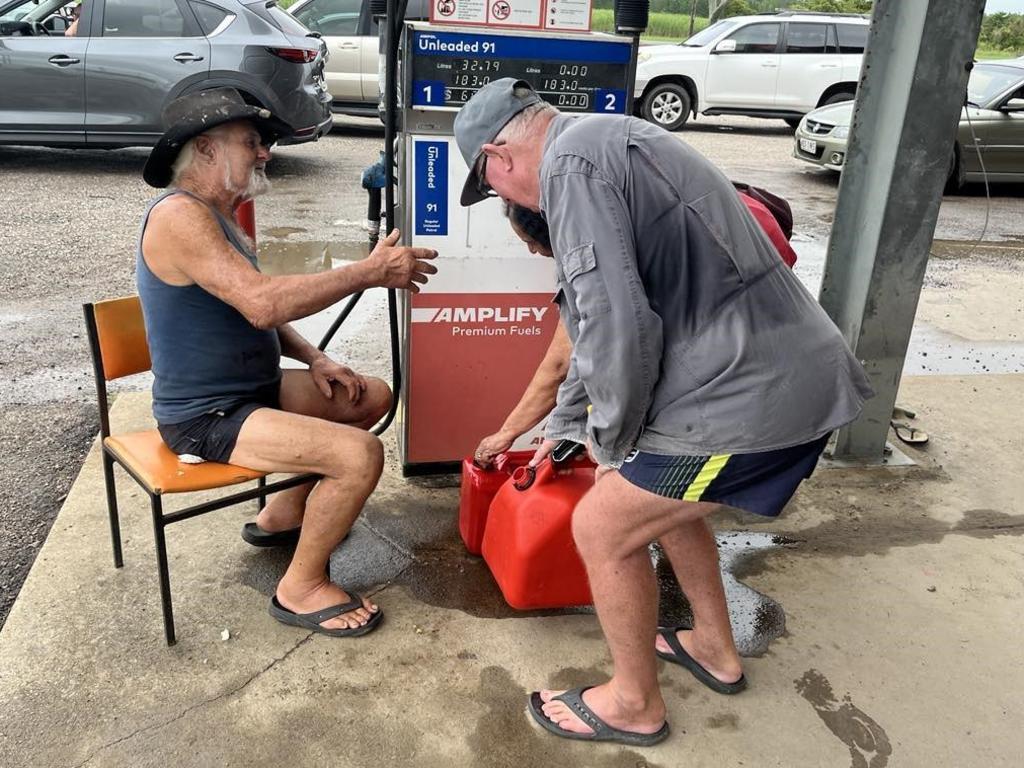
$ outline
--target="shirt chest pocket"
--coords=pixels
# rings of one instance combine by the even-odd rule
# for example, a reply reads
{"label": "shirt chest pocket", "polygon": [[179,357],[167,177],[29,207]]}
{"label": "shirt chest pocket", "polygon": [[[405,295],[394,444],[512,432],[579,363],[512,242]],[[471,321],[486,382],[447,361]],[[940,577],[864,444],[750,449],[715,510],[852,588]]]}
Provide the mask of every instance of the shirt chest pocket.
{"label": "shirt chest pocket", "polygon": [[610,303],[604,279],[598,267],[593,244],[587,243],[569,250],[561,260],[562,272],[564,276],[563,287],[567,297],[574,306],[579,317],[584,320],[610,311]]}

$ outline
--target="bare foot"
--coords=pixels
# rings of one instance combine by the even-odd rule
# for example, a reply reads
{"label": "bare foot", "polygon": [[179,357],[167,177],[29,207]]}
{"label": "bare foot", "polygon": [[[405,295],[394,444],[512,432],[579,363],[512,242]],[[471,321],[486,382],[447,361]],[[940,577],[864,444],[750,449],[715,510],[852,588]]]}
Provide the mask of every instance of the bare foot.
{"label": "bare foot", "polygon": [[[714,653],[710,652],[700,644],[693,630],[678,630],[676,635],[684,650],[714,677],[723,683],[733,683],[739,680],[743,673],[740,658],[736,655],[722,652]],[[661,652],[669,654],[675,654],[659,631],[656,637],[656,649]]]}
{"label": "bare foot", "polygon": [[[276,594],[278,602],[284,607],[296,613],[313,613],[351,600],[351,596],[339,586],[326,580],[310,588],[298,588],[290,587],[282,580],[278,585]],[[326,629],[354,629],[367,624],[372,616],[379,611],[378,606],[364,597],[362,607],[322,622],[320,625]]]}
{"label": "bare foot", "polygon": [[[665,705],[659,693],[645,704],[640,701],[627,703],[617,696],[611,682],[588,689],[582,696],[584,702],[599,718],[612,727],[631,732],[646,734],[654,733],[661,729],[665,722]],[[563,730],[583,734],[590,734],[594,732],[590,726],[582,722],[576,714],[562,702],[553,699],[565,691],[542,690],[539,695],[545,703],[542,708],[545,715]]]}

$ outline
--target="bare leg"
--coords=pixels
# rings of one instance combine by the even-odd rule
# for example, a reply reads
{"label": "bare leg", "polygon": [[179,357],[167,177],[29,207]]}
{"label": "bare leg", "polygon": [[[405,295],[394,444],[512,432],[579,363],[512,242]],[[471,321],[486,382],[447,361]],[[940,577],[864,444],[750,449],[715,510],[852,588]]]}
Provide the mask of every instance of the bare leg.
{"label": "bare leg", "polygon": [[[382,380],[371,377],[367,378],[368,387],[358,402],[354,404],[349,401],[345,389],[339,385],[335,385],[332,398],[326,398],[313,381],[307,370],[284,370],[282,377],[280,398],[282,410],[318,418],[363,429],[369,429],[387,412],[391,404],[391,393],[389,387]],[[269,532],[289,530],[302,525],[307,499],[315,484],[309,483],[271,495],[266,505],[256,518],[257,527]]]}
{"label": "bare leg", "polygon": [[[317,418],[266,408],[255,411],[244,423],[231,458],[232,463],[266,471],[285,472],[315,472],[324,476],[307,500],[302,529],[295,555],[277,589],[277,600],[285,607],[298,613],[314,612],[350,600],[349,593],[328,580],[325,570],[329,555],[348,532],[367,498],[376,486],[383,468],[383,448],[378,438],[360,429]],[[364,607],[324,622],[324,628],[353,628],[367,623],[376,606],[364,599]]]}
{"label": "bare leg", "polygon": [[[655,579],[647,548],[648,544],[680,524],[701,518],[713,509],[715,505],[675,501],[645,491],[629,483],[616,472],[611,472],[601,479],[580,503],[574,513],[573,526],[575,541],[586,566],[596,609],[613,660],[614,672],[610,682],[590,689],[584,695],[584,702],[603,720],[614,727],[641,733],[654,733],[665,721],[665,707],[658,684],[656,658],[651,648],[655,638],[657,614],[657,595]],[[564,704],[551,700],[559,691],[541,691],[545,714],[564,729],[582,733],[592,732]]]}
{"label": "bare leg", "polygon": [[[682,590],[690,602],[694,615],[694,631],[679,631],[677,635],[684,649],[709,672],[723,682],[736,682],[742,675],[741,661],[735,646],[720,572],[717,548],[714,536],[704,519],[698,519],[680,525],[660,537],[661,546],[671,563]],[[655,639],[658,650],[671,653],[671,649],[660,635]]]}

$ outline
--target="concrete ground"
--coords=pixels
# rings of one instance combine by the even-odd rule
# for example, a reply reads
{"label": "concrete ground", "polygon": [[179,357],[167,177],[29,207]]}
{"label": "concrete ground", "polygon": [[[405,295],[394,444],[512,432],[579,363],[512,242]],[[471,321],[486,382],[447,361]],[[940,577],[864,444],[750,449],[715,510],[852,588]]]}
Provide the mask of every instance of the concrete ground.
{"label": "concrete ground", "polygon": [[[919,463],[910,468],[820,469],[776,522],[723,513],[718,529],[784,534],[784,544],[732,562],[733,575],[783,606],[786,630],[745,667],[752,687],[734,699],[713,694],[676,666],[660,670],[674,735],[661,745],[645,751],[557,740],[533,726],[523,708],[530,689],[601,681],[611,669],[595,616],[584,614],[522,616],[504,608],[485,568],[461,549],[456,526],[457,490],[444,484],[405,481],[392,461],[361,521],[332,564],[355,588],[373,587],[387,619],[377,632],[358,640],[335,640],[278,624],[266,614],[266,604],[287,555],[250,548],[237,536],[253,505],[213,513],[169,528],[168,540],[179,644],[164,646],[146,498],[120,475],[125,568],[112,568],[98,451],[94,445],[0,635],[0,765],[7,766],[474,766],[852,766],[1018,766],[1024,743],[1019,724],[1024,705],[1024,655],[1020,643],[1024,514],[1020,508],[1023,413],[1024,375],[908,378],[900,395],[932,438],[925,451],[904,450]],[[147,395],[125,392],[113,407],[116,429],[138,429],[149,424]]]}

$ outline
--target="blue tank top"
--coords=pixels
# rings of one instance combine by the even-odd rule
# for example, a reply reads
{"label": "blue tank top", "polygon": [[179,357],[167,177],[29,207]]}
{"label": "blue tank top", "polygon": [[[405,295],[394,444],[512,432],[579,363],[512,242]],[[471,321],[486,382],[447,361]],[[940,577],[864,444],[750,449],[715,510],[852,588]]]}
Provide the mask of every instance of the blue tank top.
{"label": "blue tank top", "polygon": [[[152,201],[146,209],[139,234],[136,259],[136,279],[145,321],[154,378],[153,393],[153,413],[159,425],[176,424],[204,414],[229,409],[247,402],[276,400],[280,379],[280,343],[276,330],[258,330],[234,308],[197,285],[171,286],[152,273],[142,256],[142,240],[150,213],[156,204],[174,194],[190,194],[181,190],[169,190]],[[211,208],[226,238],[232,246],[258,269],[256,255],[217,211]]]}

